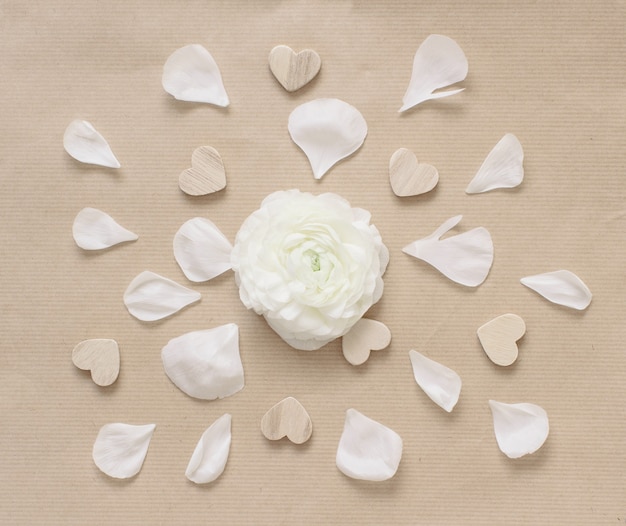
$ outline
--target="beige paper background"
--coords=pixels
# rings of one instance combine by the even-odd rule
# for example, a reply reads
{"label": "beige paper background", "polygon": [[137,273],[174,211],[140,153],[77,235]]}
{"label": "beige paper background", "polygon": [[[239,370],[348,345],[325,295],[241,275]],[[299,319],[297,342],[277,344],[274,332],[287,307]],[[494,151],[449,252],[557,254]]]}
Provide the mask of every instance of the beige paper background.
{"label": "beige paper background", "polygon": [[[626,521],[624,436],[626,432],[625,271],[625,6],[623,2],[407,2],[29,1],[0,1],[0,68],[1,274],[0,431],[0,521],[4,524],[586,524],[619,524]],[[256,315],[242,308],[231,273],[194,287],[203,294],[202,302],[161,323],[140,323],[126,312],[121,296],[132,277],[148,269],[189,285],[173,258],[171,240],[181,223],[194,216],[210,217],[232,241],[242,220],[272,191],[294,187],[313,192],[333,191],[371,212],[391,253],[384,298],[370,313],[392,329],[393,344],[356,369],[343,360],[338,342],[312,354],[289,349]],[[239,323],[246,385],[241,393],[221,401],[201,402],[183,395],[163,374],[159,350],[176,335],[229,322]],[[286,118],[297,104],[319,97],[337,97],[359,107],[370,127],[363,149],[315,182],[303,153],[289,140]],[[495,262],[487,281],[475,291],[453,284],[430,267],[401,253],[402,246],[427,234],[456,213],[465,215],[458,232],[485,225],[495,241]],[[395,479],[377,484],[350,480],[337,470],[334,457],[346,410],[351,406],[396,430],[404,440],[403,459]],[[471,65],[464,93],[398,114],[417,46],[431,32],[452,36],[463,48]],[[160,87],[161,67],[171,52],[188,43],[204,44],[219,64],[232,105],[227,109],[175,101]],[[109,480],[92,463],[91,447],[101,425],[114,421],[158,424],[142,472],[130,481]],[[540,403],[550,415],[551,435],[538,453],[513,462],[497,450],[487,400]],[[491,148],[508,131],[516,134],[524,146],[526,178],[518,189],[468,197],[463,190]],[[233,441],[228,466],[219,481],[201,488],[185,480],[184,470],[201,432],[225,411],[233,414]],[[70,235],[73,218],[85,205],[100,208],[140,235],[139,241],[96,254],[81,252]],[[407,354],[411,347],[457,370],[464,382],[460,403],[451,415],[440,410],[415,385]],[[474,333],[484,322],[507,311],[522,315],[528,326],[517,364],[503,370],[489,363]],[[561,268],[576,272],[595,294],[590,308],[582,313],[552,305],[519,284],[520,277]],[[266,409],[287,395],[298,397],[314,420],[313,438],[305,446],[268,442],[260,433],[259,422]],[[401,146],[440,169],[440,185],[429,195],[401,200],[393,195],[388,184],[387,159]],[[276,44],[313,48],[322,56],[322,71],[309,87],[287,94],[268,71],[267,54]],[[117,171],[82,165],[64,153],[61,135],[73,118],[88,119],[107,138],[123,167]],[[119,341],[123,363],[117,384],[101,389],[71,364],[71,349],[82,339],[105,337]],[[222,153],[229,187],[214,196],[190,199],[177,188],[177,175],[189,165],[193,149],[207,143]]]}

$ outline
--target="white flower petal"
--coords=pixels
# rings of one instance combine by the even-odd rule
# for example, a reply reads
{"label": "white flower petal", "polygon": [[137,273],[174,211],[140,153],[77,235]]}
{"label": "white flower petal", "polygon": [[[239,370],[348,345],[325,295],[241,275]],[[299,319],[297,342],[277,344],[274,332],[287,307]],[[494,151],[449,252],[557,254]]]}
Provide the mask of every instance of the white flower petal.
{"label": "white flower petal", "polygon": [[391,429],[371,419],[354,409],[347,409],[344,429],[339,442],[336,457],[336,464],[339,470],[347,476],[356,479],[372,481],[381,481],[389,479],[395,475],[401,459],[403,445],[401,437]]}
{"label": "white flower petal", "polygon": [[142,321],[154,321],[170,316],[190,304],[200,300],[201,296],[198,292],[188,289],[169,279],[149,271],[144,271],[134,278],[127,288],[124,294],[124,302],[130,314]]}
{"label": "white flower petal", "polygon": [[203,433],[192,455],[186,470],[185,474],[188,479],[197,484],[209,483],[215,480],[223,473],[228,459],[231,442],[231,415],[227,413],[219,418],[208,428]]}
{"label": "white flower petal", "polygon": [[137,240],[138,236],[120,225],[110,216],[104,212],[97,209],[88,207],[81,210],[74,219],[73,226],[73,236],[75,241],[79,247],[85,250],[98,250],[105,249],[123,242]]}
{"label": "white flower petal", "polygon": [[170,340],[162,350],[162,359],[165,372],[172,382],[187,395],[196,398],[210,400],[227,397],[236,393],[244,387],[244,373],[239,351],[239,340],[238,325],[231,323],[210,329],[191,332]]}
{"label": "white flower petal", "polygon": [[488,400],[493,416],[494,430],[497,442],[501,451],[510,458],[518,458],[536,451],[542,446],[549,434],[549,423],[546,411],[539,406],[528,403],[509,404]]}
{"label": "white flower petal", "polygon": [[189,280],[195,282],[201,282],[209,280],[223,273],[231,268],[230,255],[233,247],[216,225],[209,220],[201,217],[196,217],[184,223],[174,236],[173,246],[175,259]]}
{"label": "white flower petal", "polygon": [[316,179],[320,179],[334,164],[350,155],[359,149],[363,143],[367,134],[367,125],[365,120],[358,110],[346,102],[336,99],[317,99],[301,105],[294,109],[288,120],[288,129],[292,139],[304,152],[309,160]]}
{"label": "white flower petal", "polygon": [[145,459],[152,435],[155,428],[155,424],[141,425],[133,425],[121,423],[111,423],[103,426],[100,430],[94,444],[92,454],[94,462],[99,469],[110,477],[123,479],[135,476],[140,470]]}
{"label": "white flower petal", "polygon": [[207,103],[223,107],[228,107],[229,99],[224,87],[219,69],[211,54],[202,46],[198,44],[193,44],[182,47],[171,54],[164,65],[162,79],[163,88],[178,100]]}
{"label": "white flower petal", "polygon": [[399,111],[402,112],[426,100],[446,97],[461,92],[464,88],[440,92],[434,91],[452,85],[465,79],[468,72],[468,63],[464,53],[457,43],[450,38],[442,35],[430,35],[422,43],[415,54],[411,79],[403,100],[403,105]]}
{"label": "white flower petal", "polygon": [[518,186],[522,182],[524,174],[523,164],[524,152],[521,144],[515,135],[508,133],[500,140],[487,156],[480,168],[466,189],[466,193],[471,194],[481,193],[500,188],[512,188]]}
{"label": "white flower petal", "polygon": [[458,401],[462,385],[461,377],[453,370],[429,358],[412,349],[409,353],[415,379],[417,383],[428,396],[432,400],[438,405],[448,412],[452,411]]}
{"label": "white flower petal", "polygon": [[99,165],[112,168],[120,168],[121,165],[114,155],[110,147],[104,138],[89,122],[77,119],[71,122],[65,130],[63,141],[64,147],[67,153],[75,159],[84,163]]}
{"label": "white flower petal", "polygon": [[433,234],[412,243],[403,248],[403,252],[426,262],[433,266],[448,278],[462,285],[473,287],[480,285],[486,278],[492,265],[494,251],[491,236],[485,228],[479,227],[464,233],[441,240],[439,238],[459,223],[463,216],[459,215],[451,218],[442,224]]}
{"label": "white flower petal", "polygon": [[579,310],[585,310],[589,305],[592,298],[592,293],[582,280],[572,272],[565,270],[560,270],[552,272],[530,276],[521,279],[521,283],[538,293],[553,303]]}

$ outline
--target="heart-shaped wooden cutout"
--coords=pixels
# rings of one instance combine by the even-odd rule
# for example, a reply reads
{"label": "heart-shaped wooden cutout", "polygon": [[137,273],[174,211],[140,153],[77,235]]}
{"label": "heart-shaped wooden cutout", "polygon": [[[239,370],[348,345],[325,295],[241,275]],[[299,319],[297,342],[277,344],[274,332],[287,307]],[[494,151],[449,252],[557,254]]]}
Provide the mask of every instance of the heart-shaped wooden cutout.
{"label": "heart-shaped wooden cutout", "polygon": [[292,443],[301,444],[307,441],[310,437],[312,433],[312,422],[310,416],[302,405],[294,397],[287,397],[272,407],[263,417],[261,423],[261,430],[264,436],[270,440],[279,440],[286,436]]}
{"label": "heart-shaped wooden cutout", "polygon": [[318,54],[314,51],[310,49],[303,50],[298,53],[294,52],[290,47],[283,45],[279,45],[272,49],[269,56],[269,66],[271,71],[276,78],[285,89],[290,92],[296,91],[311,81],[319,72],[321,65],[321,60]]}
{"label": "heart-shaped wooden cutout", "polygon": [[72,361],[76,367],[82,370],[90,370],[92,379],[98,386],[108,386],[115,382],[119,374],[120,362],[119,348],[117,342],[111,339],[91,339],[80,342],[73,350],[72,355]]}
{"label": "heart-shaped wooden cutout", "polygon": [[394,193],[398,196],[402,197],[419,195],[427,192],[431,190],[437,185],[439,178],[438,172],[436,168],[428,164],[420,163],[413,152],[405,148],[400,148],[391,156],[389,164],[389,173],[391,186]]}
{"label": "heart-shaped wooden cutout", "polygon": [[526,328],[525,323],[521,317],[514,314],[509,313],[500,316],[488,322],[479,328],[477,332],[478,337],[485,352],[491,361],[496,364],[502,366],[508,366],[515,362],[518,356],[518,347],[516,342],[525,334]]}
{"label": "heart-shaped wooden cutout", "polygon": [[360,365],[367,361],[372,350],[377,351],[388,347],[391,341],[391,333],[388,327],[381,322],[371,319],[363,318],[358,321],[342,339],[342,348],[345,359],[352,365]]}
{"label": "heart-shaped wooden cutout", "polygon": [[224,166],[220,155],[215,149],[209,146],[202,146],[193,151],[192,157],[192,167],[183,171],[179,177],[179,186],[183,192],[193,196],[197,196],[206,195],[223,189],[226,185],[226,176]]}

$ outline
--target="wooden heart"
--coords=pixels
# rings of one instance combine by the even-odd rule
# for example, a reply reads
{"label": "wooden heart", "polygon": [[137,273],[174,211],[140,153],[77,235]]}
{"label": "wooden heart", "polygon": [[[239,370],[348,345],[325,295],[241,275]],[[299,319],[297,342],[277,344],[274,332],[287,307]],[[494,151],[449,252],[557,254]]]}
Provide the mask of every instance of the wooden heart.
{"label": "wooden heart", "polygon": [[73,350],[72,355],[72,361],[79,369],[91,371],[92,380],[99,386],[108,386],[115,382],[119,374],[120,362],[120,357],[118,345],[116,341],[111,339],[91,339],[80,342]]}
{"label": "wooden heart", "polygon": [[522,318],[514,314],[509,313],[500,316],[488,322],[479,328],[477,332],[478,337],[485,352],[491,361],[496,364],[502,366],[508,366],[515,362],[518,356],[518,347],[516,342],[525,334],[526,327]]}
{"label": "wooden heart", "polygon": [[321,65],[321,60],[318,54],[309,48],[296,53],[290,47],[283,45],[279,45],[272,49],[269,56],[269,66],[271,71],[276,78],[285,89],[290,92],[296,91],[311,81],[319,72]]}
{"label": "wooden heart", "polygon": [[388,347],[391,341],[391,333],[387,326],[381,322],[371,319],[363,318],[358,321],[342,339],[342,346],[343,354],[346,360],[353,365],[361,365],[368,359],[372,350],[377,351]]}
{"label": "wooden heart", "polygon": [[389,164],[389,173],[391,186],[394,193],[399,197],[413,196],[425,193],[431,190],[437,185],[439,177],[437,169],[429,164],[419,163],[414,153],[405,148],[400,148],[391,156]]}
{"label": "wooden heart", "polygon": [[312,433],[312,422],[310,416],[302,405],[294,397],[287,397],[272,407],[263,417],[261,423],[261,430],[264,436],[270,440],[279,440],[286,436],[292,443],[301,444],[307,441],[310,437]]}
{"label": "wooden heart", "polygon": [[179,177],[179,186],[183,192],[193,196],[197,196],[206,195],[223,189],[226,185],[226,178],[224,166],[220,155],[215,149],[209,146],[202,146],[193,151],[192,157],[192,167],[183,171]]}

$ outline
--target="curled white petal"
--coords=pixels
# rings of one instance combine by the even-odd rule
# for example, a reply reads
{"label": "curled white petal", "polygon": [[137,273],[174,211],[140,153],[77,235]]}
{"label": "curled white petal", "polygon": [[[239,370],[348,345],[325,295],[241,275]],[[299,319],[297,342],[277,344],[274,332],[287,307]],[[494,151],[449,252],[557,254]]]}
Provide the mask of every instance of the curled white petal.
{"label": "curled white petal", "polygon": [[538,405],[527,403],[510,404],[489,400],[489,404],[492,412],[495,436],[500,450],[510,458],[518,458],[536,451],[543,445],[549,434],[549,423],[546,411]]}
{"label": "curled white petal", "polygon": [[383,481],[395,476],[401,459],[403,444],[401,437],[394,431],[380,423],[371,419],[354,409],[347,409],[344,429],[340,439],[336,455],[336,464],[339,470],[347,476],[356,479],[372,481]]}
{"label": "curled white petal", "polygon": [[426,100],[446,97],[461,92],[464,88],[445,91],[434,91],[449,86],[465,79],[468,72],[468,62],[460,46],[451,38],[437,34],[428,36],[420,46],[415,54],[411,79],[403,100],[403,105],[399,111],[402,112]]}
{"label": "curled white petal", "polygon": [[207,103],[223,107],[228,107],[229,99],[224,87],[220,71],[211,54],[202,46],[198,44],[191,44],[174,51],[167,60],[163,68],[162,83],[164,89],[178,100]]}
{"label": "curled white petal", "polygon": [[466,193],[471,194],[481,193],[500,188],[512,188],[518,186],[522,182],[524,174],[523,164],[524,152],[521,144],[515,135],[508,133],[500,140],[487,156],[480,168],[466,189]]}
{"label": "curled white petal", "polygon": [[462,385],[461,377],[453,370],[435,361],[414,350],[409,353],[415,379],[417,383],[428,396],[432,400],[438,405],[448,412],[452,411],[458,401]]}
{"label": "curled white petal", "polygon": [[592,299],[592,293],[582,280],[572,272],[565,270],[560,270],[526,277],[521,279],[522,284],[533,290],[553,303],[579,310],[583,310],[588,307]]}
{"label": "curled white petal", "polygon": [[346,102],[336,99],[317,99],[298,106],[290,115],[288,122],[288,129],[292,139],[305,153],[310,163],[315,178],[320,179],[334,164],[350,155],[359,149],[363,143],[367,134],[367,124],[361,113],[355,108]]}
{"label": "curled white petal", "polygon": [[203,433],[192,455],[187,467],[185,474],[188,479],[197,484],[209,483],[215,480],[223,473],[228,459],[231,442],[231,415],[227,413],[219,418],[209,427]]}
{"label": "curled white petal", "polygon": [[121,423],[111,423],[103,426],[100,430],[93,446],[92,456],[97,467],[110,477],[123,479],[135,476],[140,470],[144,462],[155,426],[154,424],[140,425],[133,425]]}
{"label": "curled white petal", "polygon": [[72,121],[65,130],[63,141],[64,147],[67,153],[75,159],[84,163],[99,165],[112,168],[120,168],[120,164],[113,153],[109,145],[102,135],[88,121],[76,119]]}
{"label": "curled white petal", "polygon": [[105,249],[120,243],[128,241],[133,241],[138,239],[137,235],[118,224],[111,216],[100,210],[88,207],[81,210],[74,219],[73,226],[73,236],[76,243],[79,247],[85,250],[98,250]]}
{"label": "curled white petal", "polygon": [[231,268],[231,256],[232,246],[228,240],[212,221],[204,218],[196,217],[184,223],[174,236],[173,246],[175,259],[188,279],[194,282],[201,282],[209,280],[223,273]]}
{"label": "curled white petal", "polygon": [[162,360],[166,374],[177,387],[189,396],[196,398],[210,400],[227,397],[236,393],[244,387],[244,373],[239,351],[239,340],[238,325],[231,323],[210,329],[191,332],[170,340],[162,350]]}
{"label": "curled white petal", "polygon": [[459,223],[463,217],[459,215],[451,218],[442,224],[433,234],[412,243],[403,248],[403,252],[426,262],[434,267],[451,280],[463,285],[473,287],[480,285],[486,278],[492,265],[494,252],[492,239],[488,231],[482,226],[455,236],[440,240],[439,238]]}
{"label": "curled white petal", "polygon": [[124,302],[130,314],[142,321],[155,321],[171,315],[190,304],[200,300],[201,296],[198,292],[188,289],[169,279],[149,271],[144,271],[133,279],[124,293]]}

